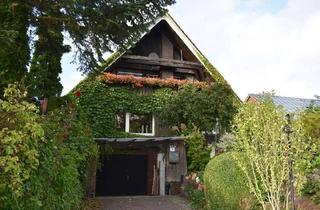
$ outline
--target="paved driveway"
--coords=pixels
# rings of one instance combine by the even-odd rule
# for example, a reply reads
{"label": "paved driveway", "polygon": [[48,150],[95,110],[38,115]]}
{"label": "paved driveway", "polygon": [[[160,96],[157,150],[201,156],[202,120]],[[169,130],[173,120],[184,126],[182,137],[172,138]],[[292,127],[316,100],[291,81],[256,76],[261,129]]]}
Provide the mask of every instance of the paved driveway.
{"label": "paved driveway", "polygon": [[98,197],[95,199],[99,202],[100,210],[192,210],[188,201],[183,198],[179,196],[132,196],[128,197]]}

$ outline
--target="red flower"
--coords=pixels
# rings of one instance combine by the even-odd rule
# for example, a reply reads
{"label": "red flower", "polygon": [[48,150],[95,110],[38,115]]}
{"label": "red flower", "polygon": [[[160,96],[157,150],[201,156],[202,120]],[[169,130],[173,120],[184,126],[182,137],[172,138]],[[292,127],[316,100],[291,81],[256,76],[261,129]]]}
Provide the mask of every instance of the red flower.
{"label": "red flower", "polygon": [[68,137],[68,133],[65,131],[63,135],[63,139],[66,140]]}
{"label": "red flower", "polygon": [[199,81],[192,82],[187,80],[180,80],[172,78],[167,79],[155,78],[151,78],[143,77],[145,78],[135,77],[131,75],[118,75],[110,73],[103,73],[102,75],[98,77],[98,80],[102,81],[108,84],[117,84],[115,83],[122,84],[131,84],[136,87],[142,87],[145,85],[149,86],[168,87],[172,87],[172,88],[184,85],[184,84],[191,83],[195,85],[195,86],[199,88],[204,87],[209,85],[208,83]]}
{"label": "red flower", "polygon": [[79,90],[75,92],[75,96],[79,98],[81,96],[81,92]]}

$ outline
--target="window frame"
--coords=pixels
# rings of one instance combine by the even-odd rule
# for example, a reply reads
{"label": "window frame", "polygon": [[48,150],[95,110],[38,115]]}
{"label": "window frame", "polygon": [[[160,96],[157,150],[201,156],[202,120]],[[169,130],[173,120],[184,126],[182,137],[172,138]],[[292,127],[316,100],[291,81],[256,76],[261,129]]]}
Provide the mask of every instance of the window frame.
{"label": "window frame", "polygon": [[150,136],[155,136],[155,116],[154,114],[150,115],[152,116],[152,132],[150,133],[136,133],[130,132],[130,115],[133,113],[126,112],[125,115],[125,132],[128,133],[137,135]]}

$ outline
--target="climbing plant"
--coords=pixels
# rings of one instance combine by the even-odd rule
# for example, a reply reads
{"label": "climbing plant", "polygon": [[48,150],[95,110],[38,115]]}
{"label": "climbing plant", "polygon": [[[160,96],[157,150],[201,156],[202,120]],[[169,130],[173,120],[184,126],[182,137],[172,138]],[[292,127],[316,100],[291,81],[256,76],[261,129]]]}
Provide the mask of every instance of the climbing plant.
{"label": "climbing plant", "polygon": [[65,105],[51,111],[46,115],[39,115],[38,108],[33,104],[27,101],[26,92],[19,89],[17,85],[11,85],[5,90],[4,99],[0,101],[0,210],[27,210],[31,209],[36,210],[44,210],[59,209],[64,210],[79,209],[81,202],[86,190],[89,188],[92,162],[96,161],[98,154],[97,146],[93,140],[91,130],[87,123],[85,118],[80,109],[77,97],[65,101]]}
{"label": "climbing plant", "polygon": [[[197,126],[200,130],[212,129],[216,122],[216,118],[219,118],[223,126],[227,127],[232,119],[237,107],[234,102],[234,98],[231,93],[224,85],[216,84],[195,83],[181,82],[173,80],[168,81],[164,80],[162,81],[155,79],[136,79],[128,77],[115,78],[115,76],[109,75],[96,78],[89,77],[78,85],[74,91],[78,91],[81,95],[79,101],[82,108],[92,126],[94,136],[99,137],[125,137],[130,135],[127,133],[117,131],[115,119],[116,114],[126,112],[138,114],[149,114],[154,113],[160,118],[161,124],[167,127],[175,126],[184,123],[189,127]],[[144,87],[152,88],[152,92],[148,94],[141,94],[140,90]]]}
{"label": "climbing plant", "polygon": [[222,127],[223,128],[228,129],[229,128],[234,115],[236,113],[238,105],[235,97],[232,93],[230,88],[223,84],[217,83],[216,84],[198,88],[192,84],[188,84],[179,88],[178,91],[174,92],[171,98],[164,106],[160,117],[171,126],[181,125],[181,123],[186,124],[189,129],[195,126],[201,130],[199,131],[212,131],[218,120]]}
{"label": "climbing plant", "polygon": [[159,113],[164,105],[164,103],[172,94],[173,90],[169,88],[163,88],[155,89],[153,93],[149,95],[140,95],[136,88],[130,85],[122,85],[112,84],[108,85],[91,78],[86,80],[78,85],[77,90],[81,95],[79,98],[79,102],[91,125],[93,133],[96,137],[113,137],[111,136],[124,137],[129,135],[124,132],[116,131],[115,114],[127,112],[138,114],[142,114]]}
{"label": "climbing plant", "polygon": [[38,121],[39,117],[36,112],[36,106],[25,101],[22,100],[26,96],[26,92],[18,90],[16,85],[10,85],[5,91],[3,100],[0,99],[0,180],[0,203],[5,203],[10,199],[15,200],[22,196],[24,192],[24,185],[27,180],[30,179],[32,172],[36,170],[39,164],[39,160],[38,143],[44,138],[44,132]]}

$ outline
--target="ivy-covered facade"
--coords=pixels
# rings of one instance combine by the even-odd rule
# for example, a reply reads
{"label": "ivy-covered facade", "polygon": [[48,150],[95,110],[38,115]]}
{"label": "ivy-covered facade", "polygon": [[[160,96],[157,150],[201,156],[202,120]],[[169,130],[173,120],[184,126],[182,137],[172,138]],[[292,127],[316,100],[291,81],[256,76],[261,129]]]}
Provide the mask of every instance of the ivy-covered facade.
{"label": "ivy-covered facade", "polygon": [[189,127],[196,126],[202,131],[211,131],[218,120],[227,129],[240,102],[238,97],[216,69],[206,59],[194,45],[170,16],[166,15],[158,20],[150,30],[133,46],[115,53],[105,64],[103,73],[95,77],[91,76],[84,80],[74,89],[79,98],[79,104],[90,122],[94,136],[101,146],[102,151],[108,146],[112,152],[107,156],[101,154],[101,166],[92,182],[92,193],[98,196],[113,195],[156,195],[175,194],[179,193],[182,181],[187,172],[187,164],[184,138],[179,136],[171,127],[184,125]]}

